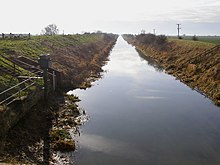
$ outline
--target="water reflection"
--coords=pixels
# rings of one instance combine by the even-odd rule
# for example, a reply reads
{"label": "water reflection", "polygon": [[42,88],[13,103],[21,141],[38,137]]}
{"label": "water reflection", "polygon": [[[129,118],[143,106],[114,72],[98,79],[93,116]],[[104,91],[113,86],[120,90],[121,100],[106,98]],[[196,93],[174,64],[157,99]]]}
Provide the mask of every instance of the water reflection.
{"label": "water reflection", "polygon": [[209,164],[216,165],[220,165],[220,117],[219,108],[212,104],[212,102],[206,98],[175,79],[171,76],[166,74],[159,69],[155,69],[155,63],[146,61],[140,58],[135,49],[120,38],[117,43],[110,56],[110,60],[104,69],[108,71],[103,78],[96,82],[93,87],[86,90],[77,90],[73,92],[81,98],[80,106],[86,109],[91,119],[82,127],[82,131],[78,139],[79,143],[79,148],[76,156],[78,165],[84,164],[93,165],[99,164],[106,165],[124,165],[138,165],[142,164],[157,165],[205,165]]}
{"label": "water reflection", "polygon": [[119,141],[107,138],[102,136],[90,134],[84,134],[80,139],[80,143],[79,145],[88,149],[95,152],[103,152],[103,153],[115,156],[126,157],[130,159],[131,157],[129,156],[131,156],[137,159],[146,159],[146,156],[143,151],[141,151],[137,148],[128,143],[122,142],[124,141]]}
{"label": "water reflection", "polygon": [[134,96],[138,99],[148,99],[152,100],[159,99],[165,99],[167,97],[163,97],[151,96]]}
{"label": "water reflection", "polygon": [[148,65],[153,66],[157,72],[163,72],[164,70],[162,66],[161,66],[152,58],[143,54],[140,50],[136,49],[136,50],[141,58],[142,58],[147,61]]}

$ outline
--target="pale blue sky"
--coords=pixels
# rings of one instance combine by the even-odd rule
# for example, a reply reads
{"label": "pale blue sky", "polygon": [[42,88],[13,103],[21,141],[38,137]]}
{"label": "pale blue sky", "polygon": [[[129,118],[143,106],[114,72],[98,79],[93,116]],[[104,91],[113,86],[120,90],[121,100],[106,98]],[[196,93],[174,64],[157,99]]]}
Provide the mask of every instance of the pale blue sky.
{"label": "pale blue sky", "polygon": [[194,1],[190,0],[115,0],[0,0],[1,7],[0,12],[0,19],[1,21],[0,32],[26,33],[30,32],[35,34],[40,33],[43,28],[49,24],[54,23],[58,26],[60,32],[65,31],[65,33],[78,33],[84,31],[92,31],[101,30],[105,32],[122,33],[139,33],[143,28],[148,32],[153,32],[153,29],[156,29],[157,34],[176,34],[176,23],[181,23],[181,34],[212,35],[220,35],[220,0],[198,0]]}

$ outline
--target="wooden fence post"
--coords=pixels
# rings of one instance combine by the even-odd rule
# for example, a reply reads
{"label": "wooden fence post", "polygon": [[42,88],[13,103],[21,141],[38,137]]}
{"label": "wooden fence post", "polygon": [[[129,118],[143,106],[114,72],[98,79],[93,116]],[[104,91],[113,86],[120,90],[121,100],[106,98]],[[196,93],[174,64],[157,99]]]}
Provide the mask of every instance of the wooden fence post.
{"label": "wooden fence post", "polygon": [[48,86],[48,68],[49,68],[51,63],[50,62],[50,55],[48,54],[46,55],[41,55],[39,61],[38,61],[40,66],[43,70],[44,87],[44,97],[46,101],[47,101],[49,89]]}
{"label": "wooden fence post", "polygon": [[56,87],[56,75],[54,70],[53,72],[53,91],[55,91]]}

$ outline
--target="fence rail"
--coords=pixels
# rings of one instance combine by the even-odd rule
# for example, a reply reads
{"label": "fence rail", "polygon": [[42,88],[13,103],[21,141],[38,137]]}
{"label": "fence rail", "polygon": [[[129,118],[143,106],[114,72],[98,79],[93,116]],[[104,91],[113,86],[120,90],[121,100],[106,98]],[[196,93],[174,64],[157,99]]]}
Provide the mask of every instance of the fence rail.
{"label": "fence rail", "polygon": [[[15,85],[14,86],[7,89],[1,92],[0,95],[1,100],[0,101],[0,105],[4,104],[9,105],[13,102],[18,98],[21,98],[21,92],[22,92],[37,84],[35,80],[34,82],[33,80],[31,77]],[[22,87],[20,86],[25,86],[23,87],[16,92],[11,92],[14,93],[9,96],[6,95],[10,93],[10,92],[18,87]],[[29,83],[27,86],[26,83],[27,83],[29,82]]]}
{"label": "fence rail", "polygon": [[[3,55],[0,55],[0,57],[2,57],[2,58],[0,58],[0,62],[8,66],[9,68],[12,69],[14,73],[20,73],[21,71],[16,67],[15,63],[11,63],[9,62],[10,60],[9,61],[8,58],[3,56]],[[6,59],[6,60],[3,60],[2,58]],[[7,60],[7,61],[6,61]],[[2,66],[3,67],[3,66]]]}
{"label": "fence rail", "polygon": [[[11,58],[4,55],[0,55],[1,58],[2,56],[2,60],[0,57],[0,61],[5,65],[0,66],[0,70],[1,70],[16,77],[21,82],[5,90],[0,93],[0,105],[4,104],[8,105],[15,101],[18,97],[18,95],[21,99],[20,95],[21,97],[20,93],[28,89],[32,86],[36,86],[40,83],[37,83],[37,79],[42,79],[43,74],[43,70],[39,67],[39,63],[36,62],[32,60],[22,56],[18,58]],[[48,68],[47,74],[49,79],[48,80],[53,90],[55,91],[56,87],[60,87],[61,83],[61,76],[60,72],[51,68]],[[28,76],[22,74],[21,70],[17,69],[19,68],[15,66],[18,66],[28,71]],[[4,69],[4,66],[6,66],[6,64],[8,69]]]}

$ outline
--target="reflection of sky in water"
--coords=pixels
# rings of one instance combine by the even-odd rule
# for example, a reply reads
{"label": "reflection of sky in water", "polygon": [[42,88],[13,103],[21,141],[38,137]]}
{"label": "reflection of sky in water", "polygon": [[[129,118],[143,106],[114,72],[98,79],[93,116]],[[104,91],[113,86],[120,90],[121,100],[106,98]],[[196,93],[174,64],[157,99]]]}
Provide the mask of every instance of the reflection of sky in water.
{"label": "reflection of sky in water", "polygon": [[[115,156],[118,156],[130,158],[130,156],[140,159],[145,159],[146,157],[146,156],[143,151],[139,151],[138,149],[133,147],[131,144],[120,141],[115,140],[106,138],[106,137],[96,135],[88,134],[83,134],[82,138],[81,136],[80,139],[80,143],[79,145],[95,152],[103,152],[103,153]],[[131,149],[132,147],[132,151]]]}
{"label": "reflection of sky in water", "polygon": [[[113,74],[116,76],[122,76],[120,75],[127,76],[133,76],[131,77],[142,75],[143,72],[147,73],[146,72],[146,70],[154,73],[156,72],[154,68],[152,67],[143,67],[143,64],[147,64],[147,62],[142,60],[142,61],[138,58],[137,57],[132,55],[133,54],[136,52],[134,48],[133,48],[129,51],[128,51],[125,49],[117,49],[117,47],[123,46],[125,45],[118,44],[120,45],[116,45],[115,49],[111,53],[115,55],[113,56],[112,56],[111,60],[104,68],[104,70],[111,70],[111,74]],[[123,42],[122,44],[124,44]]]}
{"label": "reflection of sky in water", "polygon": [[103,78],[95,82],[93,87],[86,90],[76,90],[72,92],[76,94],[81,98],[80,106],[85,108],[91,119],[82,128],[82,135],[78,138],[79,144],[79,149],[76,155],[78,158],[78,164],[100,164],[104,165],[121,164],[132,165],[136,164],[163,165],[205,165],[209,164],[216,165],[220,165],[220,145],[219,141],[220,135],[220,117],[219,108],[213,105],[210,100],[189,88],[180,82],[175,80],[172,76],[168,75],[163,72],[159,72],[153,66],[139,57],[135,49],[119,38],[117,43],[111,54],[110,60],[104,69],[108,71]]}

